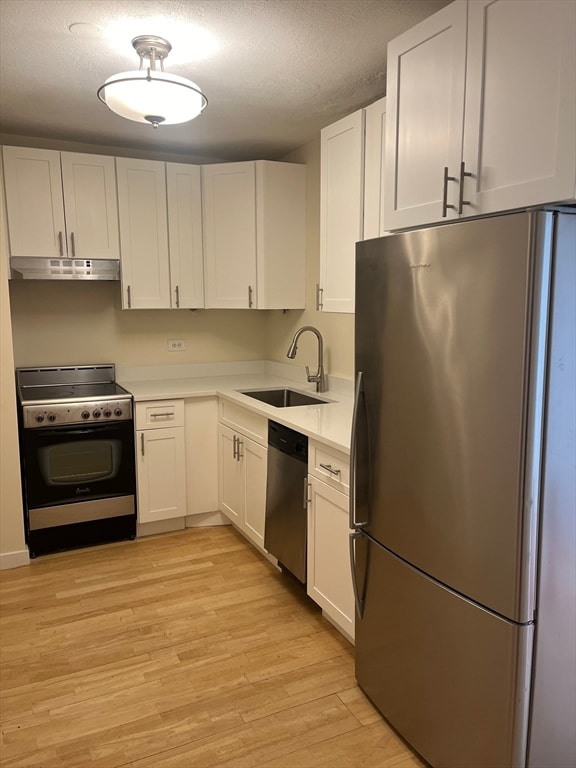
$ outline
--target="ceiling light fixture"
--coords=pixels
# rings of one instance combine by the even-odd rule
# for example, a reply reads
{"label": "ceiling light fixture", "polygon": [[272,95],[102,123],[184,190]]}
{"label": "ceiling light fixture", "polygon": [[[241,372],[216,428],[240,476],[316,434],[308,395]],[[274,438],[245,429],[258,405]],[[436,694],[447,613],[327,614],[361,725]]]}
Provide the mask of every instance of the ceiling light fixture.
{"label": "ceiling light fixture", "polygon": [[[140,59],[140,70],[124,72],[109,77],[97,92],[98,97],[110,110],[127,119],[150,124],[155,128],[162,124],[175,124],[190,121],[199,115],[207,105],[207,99],[195,83],[181,76],[164,73],[163,63],[172,47],[166,39],[151,35],[144,35],[133,38],[132,44]],[[148,65],[144,68],[144,59],[148,60]],[[158,61],[160,65],[160,70],[155,69]]]}

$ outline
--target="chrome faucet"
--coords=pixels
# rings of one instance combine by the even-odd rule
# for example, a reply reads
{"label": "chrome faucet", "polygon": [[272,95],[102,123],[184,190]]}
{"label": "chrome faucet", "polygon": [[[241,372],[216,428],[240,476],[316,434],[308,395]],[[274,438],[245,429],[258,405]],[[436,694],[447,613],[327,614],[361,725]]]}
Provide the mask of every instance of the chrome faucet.
{"label": "chrome faucet", "polygon": [[305,331],[310,331],[316,335],[318,342],[318,368],[315,374],[310,374],[309,367],[305,366],[306,369],[307,381],[311,383],[316,383],[316,392],[325,392],[327,388],[326,377],[323,365],[323,339],[321,334],[314,326],[303,326],[297,330],[290,345],[287,355],[288,359],[295,359],[297,351],[297,344],[300,337]]}

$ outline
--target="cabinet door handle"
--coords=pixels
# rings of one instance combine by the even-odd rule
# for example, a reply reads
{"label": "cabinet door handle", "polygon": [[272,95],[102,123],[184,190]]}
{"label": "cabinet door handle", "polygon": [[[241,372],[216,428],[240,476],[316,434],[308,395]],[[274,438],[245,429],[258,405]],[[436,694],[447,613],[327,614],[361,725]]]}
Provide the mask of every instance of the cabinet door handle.
{"label": "cabinet door handle", "polygon": [[175,290],[176,304],[176,308],[179,308],[180,306],[179,286],[177,285],[176,284]]}
{"label": "cabinet door handle", "polygon": [[303,509],[307,509],[309,502],[310,502],[308,490],[309,490],[310,484],[307,477],[304,478],[303,495]]}
{"label": "cabinet door handle", "polygon": [[243,442],[238,436],[237,441],[237,460],[239,461],[243,458],[243,454],[240,452],[242,447],[243,447]]}
{"label": "cabinet door handle", "polygon": [[322,311],[323,307],[323,289],[318,282],[316,285],[316,311]]}
{"label": "cabinet door handle", "polygon": [[248,307],[251,308],[253,307],[253,289],[251,285],[249,285],[248,288]]}
{"label": "cabinet door handle", "polygon": [[59,230],[58,234],[59,246],[60,257],[64,257],[64,249],[63,232]]}
{"label": "cabinet door handle", "polygon": [[458,213],[462,214],[464,205],[471,205],[471,202],[463,199],[464,193],[464,181],[465,177],[472,177],[473,174],[465,171],[465,163],[463,160],[460,165],[459,193]]}
{"label": "cabinet door handle", "polygon": [[145,447],[144,434],[142,431],[141,436],[141,451],[143,457],[145,454]]}
{"label": "cabinet door handle", "polygon": [[233,437],[233,459],[236,460],[237,458],[237,437],[235,434]]}
{"label": "cabinet door handle", "polygon": [[336,476],[340,476],[341,474],[341,470],[339,469],[333,469],[331,465],[327,464],[320,463],[319,466],[327,471],[331,474]]}
{"label": "cabinet door handle", "polygon": [[127,287],[127,298],[128,308],[131,308],[131,287],[129,284]]}
{"label": "cabinet door handle", "polygon": [[71,242],[71,248],[72,258],[75,259],[76,257],[76,249],[75,236],[74,232],[71,232],[70,238]]}
{"label": "cabinet door handle", "polygon": [[447,204],[448,186],[448,181],[457,181],[456,178],[448,175],[448,167],[444,167],[443,191],[442,204],[442,217],[447,217],[447,209],[452,209],[456,210],[456,206]]}

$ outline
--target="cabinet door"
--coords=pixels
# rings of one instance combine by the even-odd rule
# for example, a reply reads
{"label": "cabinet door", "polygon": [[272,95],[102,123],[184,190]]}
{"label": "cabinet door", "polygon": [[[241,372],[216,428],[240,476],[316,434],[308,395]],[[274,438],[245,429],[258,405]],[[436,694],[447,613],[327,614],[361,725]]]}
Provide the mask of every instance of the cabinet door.
{"label": "cabinet door", "polygon": [[239,434],[240,443],[239,450],[244,469],[245,481],[245,495],[243,529],[246,535],[260,547],[264,550],[264,538],[267,470],[267,449]]}
{"label": "cabinet door", "polygon": [[115,162],[113,157],[63,152],[61,156],[61,163],[69,257],[83,259],[119,259],[118,211],[117,204]]}
{"label": "cabinet door", "polygon": [[320,307],[325,311],[353,313],[354,304],[355,244],[363,237],[363,217],[364,111],[360,110],[321,130],[321,134],[320,219],[320,284],[321,294]]}
{"label": "cabinet door", "polygon": [[365,108],[365,144],[364,167],[364,205],[363,240],[380,237],[385,234],[384,219],[384,196],[383,192],[384,176],[386,113],[386,98],[382,98]]}
{"label": "cabinet door", "polygon": [[117,171],[120,235],[123,308],[170,308],[170,280],[169,271],[165,167],[163,162],[116,158]]}
{"label": "cabinet door", "polygon": [[238,436],[232,430],[219,424],[218,433],[219,457],[219,502],[220,510],[228,516],[230,520],[240,527],[244,511],[244,464],[238,459],[237,444]]}
{"label": "cabinet door", "polygon": [[257,237],[257,309],[274,309],[305,308],[306,238],[306,166],[293,163],[256,161]]}
{"label": "cabinet door", "polygon": [[56,151],[15,147],[3,147],[4,170],[10,255],[14,257],[46,257],[59,258],[67,255],[60,159],[60,153]]}
{"label": "cabinet door", "polygon": [[185,442],[184,437],[184,428],[174,428],[146,430],[137,432],[138,522],[143,523],[186,516]]}
{"label": "cabinet door", "polygon": [[204,306],[204,284],[202,226],[201,179],[200,167],[186,164],[168,163],[166,168],[171,290],[171,307],[176,308],[196,308]]}
{"label": "cabinet door", "polygon": [[205,307],[210,308],[248,308],[256,305],[256,190],[254,161],[202,166],[202,181],[205,270]]}
{"label": "cabinet door", "polygon": [[466,171],[473,175],[465,178],[463,198],[470,203],[463,206],[463,214],[473,215],[566,200],[574,198],[576,173],[576,3],[562,0],[542,2],[511,0],[478,0],[469,5],[466,98],[463,157]]}
{"label": "cabinet door", "polygon": [[[448,207],[445,218],[457,217],[458,189],[458,175],[461,157],[465,86],[467,6],[465,0],[457,0],[389,43],[387,62],[387,98],[384,221],[385,229],[390,230],[418,226],[443,219],[443,192],[446,185]],[[444,185],[444,168],[452,180]]]}
{"label": "cabinet door", "polygon": [[323,610],[338,627],[350,638],[354,638],[354,599],[349,554],[348,496],[335,490],[315,478],[310,477],[311,492],[308,516],[307,593]]}

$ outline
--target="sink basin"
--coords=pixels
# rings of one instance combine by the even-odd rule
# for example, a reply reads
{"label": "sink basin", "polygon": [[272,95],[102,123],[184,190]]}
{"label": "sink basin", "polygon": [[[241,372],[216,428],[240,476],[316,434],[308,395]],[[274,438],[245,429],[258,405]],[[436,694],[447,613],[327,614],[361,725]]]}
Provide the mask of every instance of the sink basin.
{"label": "sink basin", "polygon": [[287,388],[279,388],[277,389],[271,389],[255,391],[241,391],[241,394],[248,396],[275,407],[288,407],[324,404],[330,402],[311,395]]}

